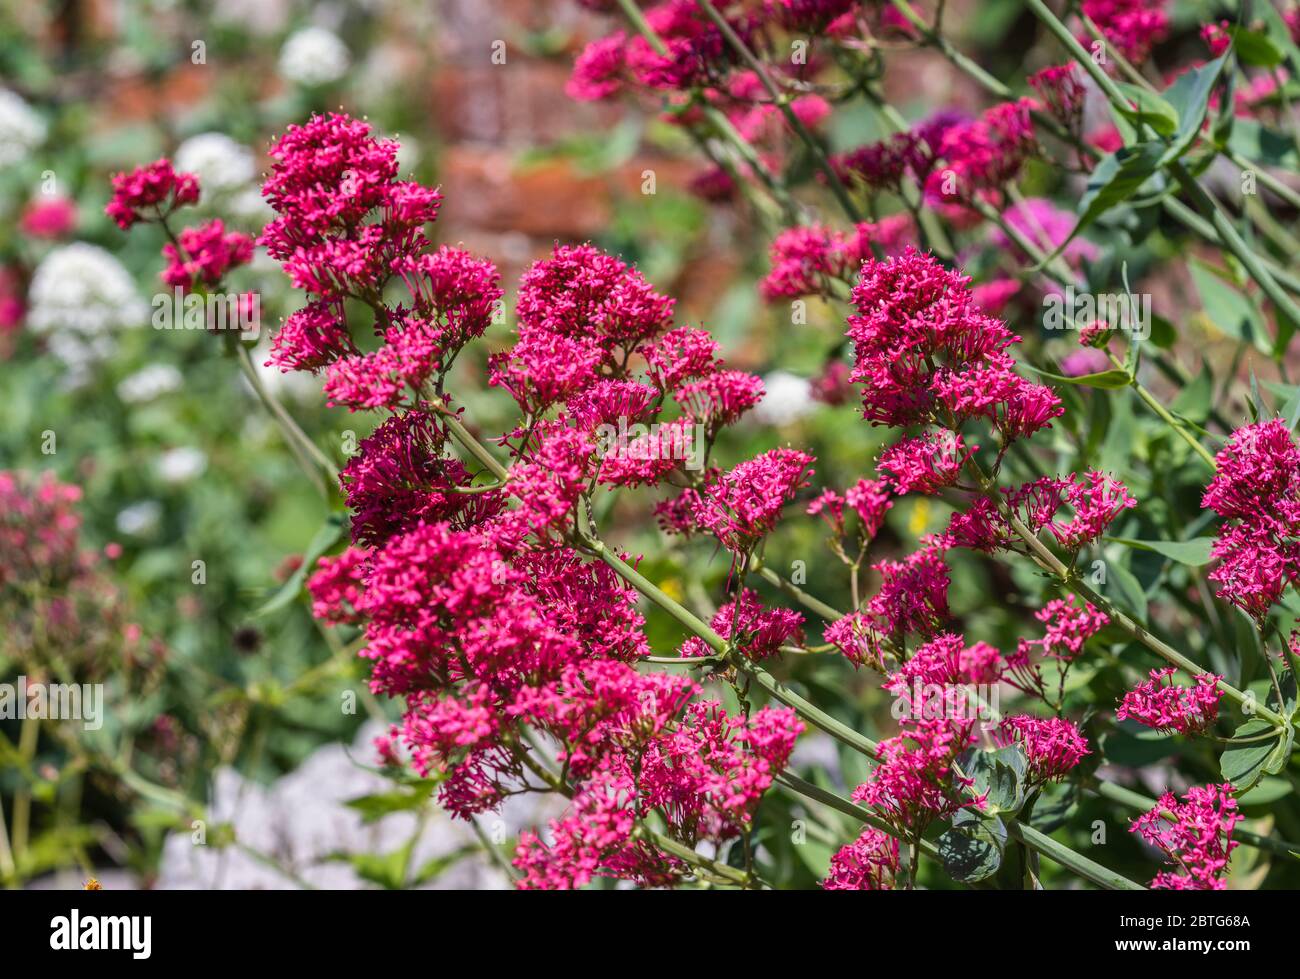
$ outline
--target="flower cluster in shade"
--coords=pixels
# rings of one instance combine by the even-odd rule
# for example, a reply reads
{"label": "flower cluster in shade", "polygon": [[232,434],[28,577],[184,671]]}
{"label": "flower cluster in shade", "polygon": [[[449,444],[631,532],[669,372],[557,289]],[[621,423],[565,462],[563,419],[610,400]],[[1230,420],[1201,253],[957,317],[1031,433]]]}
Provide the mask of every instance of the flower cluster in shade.
{"label": "flower cluster in shade", "polygon": [[1000,203],[1003,187],[1017,177],[1026,161],[1039,152],[1031,114],[1037,103],[1027,98],[995,105],[974,119],[953,111],[942,111],[886,139],[837,154],[830,164],[842,181],[875,192],[887,191],[898,195],[908,183],[923,193],[926,200],[963,225],[979,218],[965,206],[979,202]]}
{"label": "flower cluster in shade", "polygon": [[[1146,61],[1155,45],[1167,35],[1170,23],[1164,0],[1083,0],[1079,11],[1094,24],[1109,43],[1130,63],[1138,65]],[[1078,35],[1079,42],[1087,48],[1096,43],[1091,33],[1082,29]]]}
{"label": "flower cluster in shade", "polygon": [[[517,792],[555,789],[572,800],[567,812],[542,832],[522,834],[515,858],[522,887],[579,887],[600,875],[669,886],[693,868],[649,842],[648,820],[681,846],[722,845],[751,827],[759,800],[786,763],[803,725],[783,706],[730,715],[687,677],[638,671],[637,662],[650,651],[636,594],[610,566],[574,548],[577,507],[601,485],[659,484],[688,463],[680,453],[618,443],[599,451],[601,427],[645,423],[671,402],[677,434],[698,425],[710,439],[752,407],[763,394],[758,378],[725,368],[707,331],[672,324],[673,303],[624,262],[589,245],[563,245],[524,272],[518,293],[516,342],[489,360],[488,381],[514,398],[521,422],[497,441],[509,453],[509,479],[487,486],[477,456],[453,454],[448,371],[463,348],[493,325],[503,296],[495,266],[461,249],[431,244],[427,231],[442,199],[437,190],[397,178],[396,143],[376,138],[364,122],[333,113],[290,128],[270,150],[272,165],[263,192],[276,213],[259,240],[307,299],[274,336],[271,361],[283,369],[316,373],[333,403],[386,415],[340,473],[351,518],[351,547],[320,560],[307,582],[318,619],[362,629],[373,691],[404,702],[396,731],[421,775],[438,776],[440,804],[459,818],[492,811]],[[789,450],[773,450],[728,472],[710,471],[695,489],[682,519],[732,546],[754,546],[803,482],[811,458]],[[799,637],[799,615],[762,606],[743,591],[715,620],[716,629],[758,658]],[[353,332],[357,308],[365,309],[375,340],[363,343]],[[675,436],[653,429],[661,449],[677,449]]]}
{"label": "flower cluster in shade", "polygon": [[121,556],[122,547],[115,543],[94,550],[82,539],[81,487],[61,482],[49,471],[37,475],[26,471],[0,470],[0,618],[5,622],[5,649],[19,672],[45,670],[53,657],[80,682],[112,675],[127,679],[151,670],[162,647],[140,648],[141,626],[129,621],[126,598],[107,573],[107,565]]}
{"label": "flower cluster in shade", "polygon": [[855,225],[851,232],[841,232],[822,225],[801,225],[784,230],[775,237],[770,248],[771,270],[760,284],[760,292],[768,302],[816,295],[830,295],[834,281],[849,287],[856,278],[863,262],[873,257],[873,247],[885,254],[894,254],[913,237],[911,219],[905,215],[895,215],[875,223],[863,222]]}
{"label": "flower cluster in shade", "polygon": [[1180,802],[1170,791],[1163,794],[1151,810],[1134,820],[1130,830],[1161,852],[1177,866],[1177,870],[1162,871],[1150,883],[1151,888],[1178,890],[1221,890],[1227,888],[1224,879],[1231,853],[1239,844],[1231,838],[1234,828],[1242,818],[1230,782],[1219,785],[1191,786]]}

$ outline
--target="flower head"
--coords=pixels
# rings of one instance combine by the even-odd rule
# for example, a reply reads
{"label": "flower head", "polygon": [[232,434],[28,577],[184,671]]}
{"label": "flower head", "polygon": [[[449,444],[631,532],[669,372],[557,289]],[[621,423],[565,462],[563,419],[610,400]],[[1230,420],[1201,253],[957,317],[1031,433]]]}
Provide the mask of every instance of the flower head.
{"label": "flower head", "polygon": [[1162,731],[1193,735],[1202,733],[1211,727],[1218,717],[1218,707],[1223,693],[1219,687],[1222,677],[1212,674],[1197,674],[1193,688],[1174,684],[1171,679],[1176,671],[1173,667],[1150,671],[1150,679],[1125,694],[1116,713],[1116,718],[1121,721],[1130,718],[1144,725]]}
{"label": "flower head", "polygon": [[1223,876],[1226,871],[1230,854],[1239,844],[1231,838],[1234,827],[1242,818],[1229,784],[1190,787],[1180,803],[1171,792],[1166,792],[1151,810],[1134,821],[1130,830],[1164,853],[1178,864],[1182,872],[1163,871],[1149,885],[1157,889],[1194,890],[1220,890],[1226,887]]}
{"label": "flower head", "polygon": [[877,829],[868,826],[855,841],[843,847],[832,857],[829,870],[821,885],[825,890],[891,890],[899,865],[899,846],[897,838]]}

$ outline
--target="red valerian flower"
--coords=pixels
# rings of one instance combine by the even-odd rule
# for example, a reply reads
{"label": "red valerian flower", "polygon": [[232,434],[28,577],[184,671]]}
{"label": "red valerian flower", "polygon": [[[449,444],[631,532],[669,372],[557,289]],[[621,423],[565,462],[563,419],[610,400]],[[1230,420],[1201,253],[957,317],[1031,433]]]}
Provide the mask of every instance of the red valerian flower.
{"label": "red valerian flower", "polygon": [[1231,838],[1234,827],[1242,819],[1237,802],[1232,796],[1233,785],[1226,783],[1190,787],[1180,803],[1171,792],[1165,792],[1151,810],[1134,820],[1130,830],[1164,853],[1179,866],[1181,872],[1162,871],[1150,883],[1151,888],[1182,890],[1221,890],[1227,888],[1223,876],[1227,869],[1230,853],[1240,844]]}
{"label": "red valerian flower", "polygon": [[1172,667],[1150,671],[1150,679],[1125,694],[1116,713],[1117,721],[1131,718],[1139,723],[1158,730],[1193,735],[1203,733],[1213,725],[1217,718],[1222,692],[1218,685],[1223,678],[1213,674],[1200,674],[1195,677],[1195,687],[1185,687],[1173,683],[1171,679],[1177,670]]}
{"label": "red valerian flower", "polygon": [[[739,597],[721,606],[711,620],[710,627],[723,638],[731,641],[735,648],[748,658],[756,661],[770,658],[779,652],[782,645],[791,642],[802,643],[803,615],[788,608],[766,608],[760,603],[756,594],[744,588]],[[682,656],[706,656],[713,650],[700,637],[691,637],[682,645]]]}
{"label": "red valerian flower", "polygon": [[199,182],[193,173],[176,173],[170,160],[163,158],[151,164],[137,168],[129,173],[118,173],[112,177],[113,196],[104,211],[124,231],[138,222],[162,219],[179,207],[196,203],[200,197]]}
{"label": "red valerian flower", "polygon": [[792,500],[797,491],[807,485],[813,459],[810,455],[793,449],[773,449],[720,474],[701,488],[691,507],[692,516],[698,527],[712,532],[726,548],[737,554],[746,553],[773,529],[783,507]]}
{"label": "red valerian flower", "polygon": [[1028,762],[1027,778],[1030,783],[1036,784],[1063,779],[1090,752],[1087,741],[1072,722],[1064,718],[1039,718],[1028,715],[1018,715],[1004,719],[999,727],[999,734],[1004,743],[1020,743]]}
{"label": "red valerian flower", "polygon": [[1238,428],[1216,457],[1216,474],[1204,493],[1202,504],[1225,518],[1211,554],[1219,562],[1208,578],[1219,586],[1216,594],[1261,620],[1280,599],[1285,590],[1300,581],[1300,451],[1282,419],[1271,419]]}
{"label": "red valerian flower", "polygon": [[875,828],[867,827],[856,840],[840,849],[832,858],[826,878],[820,883],[824,890],[891,890],[899,867],[899,846],[897,838]]}

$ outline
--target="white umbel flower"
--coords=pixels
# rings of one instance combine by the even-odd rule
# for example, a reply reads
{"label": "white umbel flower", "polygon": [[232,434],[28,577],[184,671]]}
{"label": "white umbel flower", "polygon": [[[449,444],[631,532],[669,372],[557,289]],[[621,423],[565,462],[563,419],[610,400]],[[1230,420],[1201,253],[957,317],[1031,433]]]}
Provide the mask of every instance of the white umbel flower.
{"label": "white umbel flower", "polygon": [[181,372],[174,366],[167,364],[151,364],[125,378],[117,385],[117,392],[122,401],[134,404],[150,401],[164,394],[178,389],[184,381]]}
{"label": "white umbel flower", "polygon": [[347,48],[337,35],[324,27],[310,26],[294,33],[286,41],[280,52],[279,61],[280,74],[289,81],[308,87],[323,85],[338,80],[349,68],[350,56]]}
{"label": "white umbel flower", "polygon": [[816,405],[811,396],[811,386],[809,380],[779,369],[763,377],[765,394],[753,411],[753,418],[760,423],[779,427],[790,424],[806,416],[814,410]]}
{"label": "white umbel flower", "polygon": [[36,268],[30,285],[28,324],[33,331],[43,334],[71,332],[87,337],[102,335],[121,327],[142,325],[148,318],[148,307],[137,293],[135,284],[128,272],[116,258],[99,246],[78,242],[51,251]]}
{"label": "white umbel flower", "polygon": [[125,535],[139,537],[151,535],[157,528],[162,516],[162,506],[157,500],[144,500],[125,507],[116,516],[115,524],[118,531]]}
{"label": "white umbel flower", "polygon": [[8,167],[22,162],[42,143],[46,134],[46,122],[20,96],[6,89],[0,88],[0,167]]}
{"label": "white umbel flower", "polygon": [[253,181],[256,169],[253,151],[223,133],[207,132],[190,137],[180,144],[174,157],[174,167],[179,172],[196,173],[203,191],[217,193],[241,189]]}
{"label": "white umbel flower", "polygon": [[161,479],[170,484],[179,484],[187,482],[201,474],[207,468],[207,457],[201,450],[191,447],[178,447],[165,452],[157,459],[156,468]]}

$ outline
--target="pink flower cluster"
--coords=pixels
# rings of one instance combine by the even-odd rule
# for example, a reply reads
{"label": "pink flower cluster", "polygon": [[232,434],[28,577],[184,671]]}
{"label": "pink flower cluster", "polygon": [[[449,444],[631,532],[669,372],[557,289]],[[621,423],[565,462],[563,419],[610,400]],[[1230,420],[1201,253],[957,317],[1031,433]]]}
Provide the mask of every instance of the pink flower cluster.
{"label": "pink flower cluster", "polygon": [[933,256],[908,248],[903,254],[886,261],[867,261],[852,296],[856,312],[849,317],[848,335],[854,344],[856,364],[851,380],[863,384],[864,416],[875,423],[899,427],[934,421],[951,428],[975,417],[984,419],[998,431],[1005,443],[1031,435],[1064,410],[1050,390],[1014,374],[1015,361],[1005,351],[1018,340],[1001,322],[982,312],[974,303],[967,278],[943,266]]}
{"label": "pink flower cluster", "polygon": [[1242,819],[1230,783],[1190,787],[1180,803],[1171,792],[1166,792],[1152,809],[1134,821],[1130,830],[1178,864],[1181,872],[1163,871],[1151,881],[1151,888],[1181,890],[1222,890],[1227,886],[1223,879],[1231,853],[1239,844],[1231,838],[1234,827]]}
{"label": "pink flower cluster", "polygon": [[105,211],[122,230],[127,230],[138,222],[164,219],[178,207],[198,203],[200,192],[197,176],[189,173],[176,173],[168,159],[161,159],[151,164],[140,167],[129,173],[118,173],[112,177],[113,195]]}
{"label": "pink flower cluster", "polygon": [[[710,625],[714,632],[726,640],[749,659],[762,660],[776,655],[782,645],[792,642],[802,643],[803,614],[784,608],[764,608],[752,591],[744,588],[738,598],[723,605],[712,618]],[[713,651],[700,637],[691,637],[682,645],[682,656],[706,656]]]}
{"label": "pink flower cluster", "polygon": [[1039,71],[1028,79],[1029,84],[1038,94],[1052,115],[1070,132],[1078,136],[1082,122],[1086,91],[1079,78],[1079,70],[1072,62],[1061,65],[1050,66]]}
{"label": "pink flower cluster", "polygon": [[784,506],[792,501],[797,491],[806,486],[813,459],[808,454],[792,449],[774,449],[738,465],[729,471],[717,474],[690,497],[690,518],[693,529],[709,531],[735,555],[747,554],[774,528]]}
{"label": "pink flower cluster", "polygon": [[61,482],[49,470],[37,476],[25,471],[0,470],[0,619],[4,624],[4,649],[15,668],[30,663],[26,670],[46,669],[53,658],[63,674],[72,671],[79,681],[130,674],[123,664],[123,653],[135,656],[135,667],[146,660],[135,646],[142,629],[125,619],[127,603],[124,595],[104,572],[105,559],[112,561],[122,554],[120,545],[110,544],[101,551],[87,547],[81,535],[81,488]]}
{"label": "pink flower cluster", "polygon": [[170,241],[163,246],[162,253],[167,263],[161,277],[165,283],[188,292],[201,288],[210,290],[219,285],[230,270],[249,263],[253,258],[254,241],[240,232],[228,232],[219,218],[200,226],[183,229],[174,235],[168,224],[169,217],[180,207],[197,203],[200,193],[198,179],[192,174],[175,172],[169,159],[160,159],[154,163],[137,168],[130,173],[119,173],[112,178],[114,194],[105,211],[125,231],[137,223],[157,222],[167,230]]}
{"label": "pink flower cluster", "polygon": [[964,808],[982,808],[984,800],[969,793],[973,780],[955,773],[953,763],[973,742],[972,723],[963,724],[940,718],[910,720],[898,735],[880,742],[880,764],[873,768],[867,780],[853,791],[852,798],[878,811],[908,839],[919,839],[928,825],[937,819],[949,817]]}
{"label": "pink flower cluster", "polygon": [[[644,9],[645,24],[658,36],[653,44],[638,32],[619,29],[588,44],[577,57],[565,92],[578,101],[606,100],[630,90],[663,95],[670,107],[664,118],[672,124],[693,125],[708,111],[719,113],[739,136],[756,146],[760,166],[778,172],[791,126],[758,75],[743,64],[741,57],[716,24],[691,0],[662,0]],[[825,67],[822,57],[799,60],[772,56],[783,49],[778,32],[837,31],[837,25],[852,25],[857,0],[793,0],[786,2],[745,6],[719,3],[714,6],[740,41],[765,60],[765,70],[779,85],[806,84]],[[706,200],[730,200],[736,193],[735,175],[753,176],[754,160],[743,160],[732,166],[714,165],[697,175],[690,188]],[[815,130],[829,115],[832,107],[820,93],[806,90],[791,97],[787,107],[805,128]]]}
{"label": "pink flower cluster", "polygon": [[1028,762],[1027,779],[1033,784],[1062,780],[1090,752],[1087,741],[1073,723],[1063,718],[1039,718],[1028,715],[1018,715],[1004,719],[998,732],[1009,743],[1020,743]]}
{"label": "pink flower cluster", "polygon": [[885,450],[877,465],[878,469],[889,474],[895,494],[902,495],[912,491],[930,496],[957,483],[966,460],[976,449],[967,449],[961,436],[948,429],[940,429],[916,438],[907,439]]}
{"label": "pink flower cluster", "polygon": [[1211,554],[1218,563],[1208,577],[1219,586],[1216,594],[1261,621],[1289,587],[1300,581],[1300,451],[1284,421],[1274,418],[1238,428],[1216,457],[1216,474],[1203,495],[1202,506],[1213,510],[1224,518]]}
{"label": "pink flower cluster", "polygon": [[1158,730],[1193,735],[1203,733],[1213,725],[1217,718],[1222,693],[1218,685],[1223,678],[1212,674],[1200,674],[1194,678],[1195,686],[1189,687],[1174,684],[1171,679],[1176,670],[1172,667],[1149,671],[1150,679],[1125,694],[1116,713],[1117,720],[1132,719],[1144,725]]}
{"label": "pink flower cluster", "polygon": [[[1166,37],[1170,20],[1164,9],[1164,0],[1083,0],[1080,11],[1095,24],[1109,43],[1114,45],[1121,55],[1135,65],[1145,61],[1154,46]],[[1083,31],[1078,34],[1080,42],[1086,47],[1095,43],[1091,33]]]}
{"label": "pink flower cluster", "polygon": [[760,284],[760,293],[768,301],[829,294],[833,279],[851,285],[864,261],[872,257],[873,244],[886,255],[896,253],[913,235],[911,219],[905,215],[886,217],[877,223],[858,223],[851,233],[840,232],[821,225],[801,225],[784,230],[775,237],[770,248],[771,270]]}
{"label": "pink flower cluster", "polygon": [[1014,181],[1026,161],[1040,151],[1030,114],[1036,106],[1031,99],[1026,98],[1013,102],[1004,102],[987,110],[977,119],[948,126],[938,140],[930,144],[934,157],[924,181],[926,198],[936,203],[958,204],[972,202],[977,198],[996,199],[1004,185]]}
{"label": "pink flower cluster", "polygon": [[209,288],[218,284],[230,269],[251,262],[253,254],[253,240],[246,235],[236,232],[227,232],[221,219],[215,219],[201,227],[183,229],[178,235],[176,244],[167,243],[163,247],[163,254],[168,263],[161,277],[165,283],[191,291],[201,286]]}
{"label": "pink flower cluster", "polygon": [[[321,561],[308,583],[317,617],[363,628],[373,690],[406,701],[399,733],[420,773],[440,776],[439,801],[458,817],[489,811],[522,790],[559,789],[573,802],[545,836],[523,835],[516,856],[524,887],[573,887],[604,874],[654,886],[671,884],[692,870],[648,841],[646,819],[655,811],[671,838],[686,846],[731,840],[751,825],[758,801],[785,764],[802,725],[785,707],[730,717],[714,702],[693,702],[700,688],[686,677],[639,672],[634,663],[650,651],[633,592],[609,566],[574,549],[574,510],[599,481],[658,483],[685,460],[644,459],[622,447],[597,457],[599,428],[649,419],[669,395],[682,407],[681,425],[701,424],[712,435],[753,405],[761,391],[756,378],[724,369],[705,331],[672,327],[672,303],[623,262],[588,245],[560,246],[525,272],[519,289],[517,343],[490,361],[490,381],[511,393],[525,418],[501,439],[514,461],[502,486],[473,485],[480,474],[448,455],[446,372],[464,345],[488,329],[502,294],[494,267],[456,248],[433,248],[422,227],[437,214],[438,192],[396,179],[395,144],[374,139],[363,122],[332,114],[291,129],[275,144],[265,194],[278,213],[261,238],[310,301],[276,335],[272,361],[284,368],[324,373],[323,386],[335,403],[389,412],[341,473],[355,547]],[[739,548],[752,546],[774,523],[781,507],[801,485],[811,457],[776,449],[702,482],[687,508],[690,523]],[[800,615],[784,609],[764,609],[752,593],[744,591],[715,618],[715,629],[756,659],[799,637]],[[343,315],[358,302],[372,310],[379,346],[362,354]],[[522,739],[525,728],[545,740],[559,774]],[[386,299],[393,281],[406,289],[401,304]],[[644,379],[631,376],[637,357],[647,364]]]}
{"label": "pink flower cluster", "polygon": [[842,848],[832,857],[829,870],[821,886],[826,890],[890,890],[899,867],[899,846],[897,838],[877,829],[868,826],[856,840]]}
{"label": "pink flower cluster", "polygon": [[[1091,470],[1082,477],[1072,475],[1067,478],[1042,477],[1016,487],[1001,490],[1008,510],[1016,515],[1031,532],[1048,529],[1063,548],[1075,553],[1099,539],[1119,515],[1138,505],[1125,486],[1112,476]],[[954,514],[942,538],[950,546],[958,546],[990,553],[1015,547],[1015,535],[1005,514],[988,499],[981,497],[965,511]],[[1072,511],[1068,519],[1057,518],[1063,505]]]}
{"label": "pink flower cluster", "polygon": [[82,496],[80,487],[61,483],[48,471],[35,481],[21,473],[0,470],[0,588],[63,578],[75,572],[82,559],[79,544],[81,517],[76,507]]}

